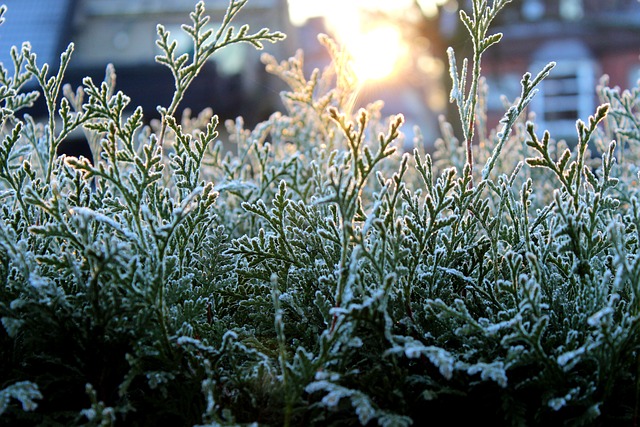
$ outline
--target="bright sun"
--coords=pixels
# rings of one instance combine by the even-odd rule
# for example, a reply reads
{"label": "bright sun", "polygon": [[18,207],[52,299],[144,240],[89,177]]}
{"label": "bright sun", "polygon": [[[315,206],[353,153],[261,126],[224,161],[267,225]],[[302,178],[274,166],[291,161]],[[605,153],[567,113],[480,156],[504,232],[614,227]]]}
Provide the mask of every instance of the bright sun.
{"label": "bright sun", "polygon": [[382,80],[389,77],[395,72],[408,49],[397,27],[386,25],[364,31],[351,37],[341,40],[350,53],[353,58],[353,69],[360,82]]}
{"label": "bright sun", "polygon": [[394,0],[393,6],[388,6],[389,2],[370,0],[366,1],[350,0],[328,0],[322,1],[300,0],[290,0],[290,11],[293,21],[299,23],[307,16],[323,16],[331,33],[346,49],[353,59],[353,69],[359,81],[363,83],[370,81],[380,81],[391,77],[398,69],[402,61],[408,54],[409,48],[403,37],[399,28],[387,22],[365,22],[361,11],[365,8],[378,8],[386,10],[398,10],[408,7],[408,2],[404,0]]}

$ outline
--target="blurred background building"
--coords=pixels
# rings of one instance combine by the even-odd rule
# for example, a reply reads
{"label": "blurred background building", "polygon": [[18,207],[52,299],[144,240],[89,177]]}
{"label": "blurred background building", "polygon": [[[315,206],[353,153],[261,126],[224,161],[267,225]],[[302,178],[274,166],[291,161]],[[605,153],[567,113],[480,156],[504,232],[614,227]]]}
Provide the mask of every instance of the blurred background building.
{"label": "blurred background building", "polygon": [[[458,58],[472,55],[469,37],[457,18],[460,7],[470,10],[471,0],[323,0],[250,0],[237,18],[236,27],[247,22],[254,31],[265,27],[287,33],[288,39],[264,48],[280,60],[289,58],[298,47],[304,50],[308,70],[328,65],[329,57],[316,39],[319,32],[329,32],[357,55],[367,53],[387,62],[394,61],[394,73],[373,79],[363,79],[358,100],[360,105],[378,99],[386,101],[385,114],[403,113],[409,122],[404,128],[411,142],[411,125],[420,126],[426,140],[432,143],[439,135],[437,116],[445,113],[449,119],[456,117],[455,108],[448,101],[450,82],[445,51],[448,46],[454,46]],[[503,93],[512,102],[519,94],[522,75],[528,71],[536,74],[548,61],[556,61],[557,65],[530,107],[536,112],[539,126],[550,129],[554,138],[575,138],[575,120],[594,113],[597,102],[595,88],[601,76],[607,74],[612,85],[628,88],[635,85],[640,75],[640,2],[636,0],[513,0],[499,16],[490,31],[504,33],[503,41],[486,52],[482,70],[490,87],[488,105],[491,124],[495,125],[506,109],[498,96]],[[0,27],[0,61],[8,65],[10,47],[29,40],[41,63],[57,64],[60,54],[72,40],[76,48],[65,80],[77,87],[85,75],[102,82],[107,63],[114,63],[117,75],[117,89],[132,97],[132,105],[142,105],[148,118],[157,117],[156,107],[169,105],[174,87],[170,71],[153,60],[158,53],[156,25],[162,23],[187,50],[189,40],[180,30],[180,24],[189,23],[188,15],[194,8],[195,0],[5,0],[8,10],[5,23]],[[247,44],[224,49],[205,67],[188,92],[182,106],[197,112],[209,106],[224,120],[242,115],[250,127],[281,107],[278,95],[285,85],[265,72],[259,58],[261,53]],[[206,0],[205,5],[214,25],[224,14],[230,0]],[[389,46],[382,46],[373,35],[377,27],[394,28],[400,37]],[[295,4],[301,10],[313,8],[318,16],[291,22],[290,7]],[[361,32],[358,45],[352,42],[356,31]],[[370,71],[382,65],[365,63]],[[392,59],[391,53],[403,53]],[[340,37],[348,31],[351,37]]]}
{"label": "blurred background building", "polygon": [[578,118],[585,121],[595,112],[598,102],[595,88],[604,74],[609,75],[610,85],[626,89],[635,87],[640,77],[640,2],[636,0],[523,0],[511,2],[497,19],[493,31],[504,33],[503,41],[488,50],[483,69],[493,94],[488,101],[495,119],[505,110],[496,94],[504,93],[511,101],[520,94],[520,81],[524,72],[529,71],[535,75],[549,62],[554,61],[557,65],[540,87],[540,92],[531,103],[539,128],[549,130],[553,138],[572,140],[576,138],[575,122]]}
{"label": "blurred background building", "polygon": [[[131,97],[133,106],[141,105],[147,117],[157,117],[157,106],[169,106],[175,87],[172,76],[166,67],[155,62],[154,57],[161,52],[156,45],[157,36],[156,25],[163,24],[178,42],[178,55],[189,51],[192,43],[179,26],[190,23],[189,15],[194,9],[196,0],[5,0],[8,10],[0,30],[0,59],[5,65],[11,63],[10,48],[29,41],[37,54],[39,64],[48,63],[54,67],[58,66],[60,53],[73,41],[75,48],[65,81],[75,87],[81,85],[83,76],[91,76],[96,83],[104,80],[106,64],[113,63],[116,71],[116,88]],[[223,119],[244,115],[249,125],[269,116],[278,100],[279,84],[263,71],[259,51],[247,44],[239,44],[220,50],[204,68],[187,93],[181,108],[190,108],[196,113],[209,106]],[[288,33],[291,27],[287,11],[287,0],[252,0],[242,9],[234,26],[249,24],[254,32],[264,27]],[[206,14],[211,16],[211,25],[217,24],[216,19],[222,20],[230,0],[206,0]],[[292,38],[279,43],[266,45],[265,49],[280,58],[290,53]]]}

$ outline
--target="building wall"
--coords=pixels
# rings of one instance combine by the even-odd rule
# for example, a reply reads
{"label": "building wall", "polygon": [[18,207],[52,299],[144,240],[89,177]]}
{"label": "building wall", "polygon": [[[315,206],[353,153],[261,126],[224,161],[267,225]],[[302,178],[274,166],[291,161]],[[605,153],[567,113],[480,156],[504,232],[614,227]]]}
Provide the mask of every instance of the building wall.
{"label": "building wall", "polygon": [[13,66],[10,52],[13,45],[19,50],[24,42],[30,42],[33,51],[38,55],[38,64],[46,64],[57,65],[60,54],[67,46],[62,36],[74,4],[74,0],[5,0],[0,3],[6,6],[7,10],[4,16],[5,20],[0,27],[0,60],[8,70],[13,70]]}
{"label": "building wall", "polygon": [[[629,51],[627,52],[616,52],[604,53],[600,59],[602,66],[609,78],[610,86],[618,86],[623,89],[628,89],[637,84],[637,78],[640,77],[637,72],[640,66],[640,61],[638,52]],[[638,51],[640,51],[640,40],[639,45]]]}
{"label": "building wall", "polygon": [[[636,0],[523,0],[510,3],[492,31],[504,33],[503,41],[488,51],[483,64],[483,71],[492,85],[512,100],[520,94],[519,80],[525,72],[537,73],[548,61],[558,62],[556,68],[542,85],[531,107],[536,112],[539,125],[551,129],[553,138],[575,139],[575,118],[585,120],[594,112],[598,102],[595,87],[604,73],[610,77],[610,84],[625,89],[635,84],[636,76],[640,76],[640,3]],[[577,112],[577,116],[563,124],[544,121],[545,113],[572,99],[577,104],[569,109]],[[577,79],[566,84],[576,89],[575,95],[570,88],[566,97],[548,96],[550,92],[557,89],[563,82],[563,73],[574,66]],[[495,125],[505,111],[496,96],[489,102],[491,119]]]}
{"label": "building wall", "polygon": [[[161,52],[157,45],[157,24],[162,24],[178,43],[178,54],[192,51],[192,40],[181,29],[182,24],[192,24],[189,16],[196,4],[195,0],[78,0],[68,38],[74,42],[76,47],[70,75],[73,84],[79,84],[84,74],[100,80],[107,64],[112,63],[116,69],[118,89],[132,96],[132,105],[141,105],[153,116],[158,105],[167,105],[174,89],[170,71],[164,66],[156,63],[154,59]],[[245,43],[226,47],[216,53],[194,82],[181,106],[199,110],[210,106],[223,119],[244,116],[249,124],[264,119],[279,103],[280,82],[266,73],[260,59],[262,52]],[[237,29],[247,23],[252,33],[264,27],[287,34],[293,34],[288,15],[287,0],[250,0],[236,17],[232,25]],[[208,26],[215,31],[219,27],[230,0],[206,0],[204,13],[212,18]],[[265,43],[265,50],[282,60],[293,54],[294,36],[275,44]]]}
{"label": "building wall", "polygon": [[[72,39],[76,42],[77,57],[81,65],[93,65],[116,61],[123,65],[135,65],[152,61],[158,50],[155,43],[157,39],[156,26],[159,23],[172,30],[175,35],[181,38],[179,29],[181,24],[190,24],[189,13],[194,10],[195,0],[174,0],[170,1],[148,0],[80,0],[74,20]],[[236,28],[243,24],[249,24],[254,32],[266,26],[273,30],[288,32],[289,28],[286,0],[253,0],[248,2],[238,16],[235,24]],[[206,14],[210,16],[212,26],[220,22],[229,3],[229,0],[209,0],[205,2]],[[286,51],[286,42],[264,47],[274,52]],[[254,53],[249,57],[255,61],[259,54]]]}

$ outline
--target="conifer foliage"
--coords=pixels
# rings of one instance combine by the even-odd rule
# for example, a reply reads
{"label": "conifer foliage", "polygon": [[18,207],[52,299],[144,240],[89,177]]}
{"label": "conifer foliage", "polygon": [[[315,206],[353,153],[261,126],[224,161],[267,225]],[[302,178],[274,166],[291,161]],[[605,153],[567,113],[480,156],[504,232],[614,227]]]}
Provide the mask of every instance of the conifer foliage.
{"label": "conifer foliage", "polygon": [[[452,94],[463,125],[461,142],[445,119],[434,152],[425,152],[419,136],[413,152],[403,152],[403,116],[382,117],[380,102],[351,113],[355,78],[340,46],[326,36],[318,37],[334,60],[330,69],[303,74],[303,53],[282,62],[264,54],[265,68],[290,86],[282,95],[283,110],[249,130],[240,119],[221,125],[213,111],[175,116],[183,95],[209,57],[230,44],[277,42],[285,35],[265,29],[255,33],[231,23],[248,0],[231,0],[220,27],[212,29],[201,1],[183,29],[193,41],[193,53],[176,57],[177,44],[163,27],[158,25],[158,60],[174,76],[176,92],[169,106],[160,107],[161,124],[146,125],[144,110],[130,107],[130,98],[115,89],[115,70],[109,65],[103,83],[86,78],[78,89],[62,84],[74,45],[63,52],[58,70],[40,63],[28,43],[11,51],[13,63],[0,65],[0,422],[12,425],[362,425],[405,426],[445,420],[450,424],[483,420],[499,425],[621,425],[636,422],[640,408],[640,316],[639,89],[622,92],[603,81],[598,90],[604,104],[576,126],[577,145],[559,141],[529,120],[527,106],[554,64],[522,77],[522,91],[495,131],[483,132],[485,82],[480,73],[481,55],[502,37],[487,34],[491,22],[508,1],[472,0],[472,9],[460,15],[476,50],[459,70],[451,49]],[[56,155],[59,145],[77,131],[85,132],[94,160]],[[24,113],[42,95],[49,119],[40,124]],[[36,81],[40,90],[25,90],[27,81]]]}

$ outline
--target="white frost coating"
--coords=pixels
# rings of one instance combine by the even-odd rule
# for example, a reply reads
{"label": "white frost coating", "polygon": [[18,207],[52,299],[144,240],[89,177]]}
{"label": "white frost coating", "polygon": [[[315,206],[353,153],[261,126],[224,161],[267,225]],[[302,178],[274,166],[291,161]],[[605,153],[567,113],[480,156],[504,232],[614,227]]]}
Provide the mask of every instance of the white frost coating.
{"label": "white frost coating", "polygon": [[557,361],[560,366],[564,366],[577,357],[585,353],[585,351],[586,351],[584,347],[579,347],[578,349],[564,353],[557,358]]}
{"label": "white frost coating", "polygon": [[404,347],[397,346],[387,351],[387,353],[394,353],[403,352],[408,358],[413,359],[421,357],[423,355],[427,357],[434,365],[438,367],[440,373],[447,379],[452,379],[454,368],[454,360],[451,354],[447,351],[441,348],[434,346],[425,346],[421,343],[414,341],[405,342]]}
{"label": "white frost coating", "polygon": [[361,425],[365,425],[371,420],[375,417],[376,412],[369,399],[365,395],[358,393],[351,398],[352,402],[356,409],[355,411],[358,416]]}
{"label": "white frost coating", "polygon": [[4,327],[8,335],[13,338],[19,333],[20,327],[24,324],[24,320],[8,317],[1,317],[0,321]]}
{"label": "white frost coating", "polygon": [[84,409],[80,411],[81,415],[85,416],[89,421],[93,421],[96,417],[97,416],[97,412],[92,408],[87,408],[89,409]]}
{"label": "white frost coating", "polygon": [[499,385],[504,388],[506,387],[508,382],[506,373],[503,362],[496,362],[492,363],[478,363],[471,366],[466,371],[471,375],[478,373],[480,373],[483,380],[490,379],[494,381]]}
{"label": "white frost coating", "polygon": [[105,215],[95,211],[89,208],[83,207],[75,207],[70,209],[70,213],[80,215],[86,218],[92,218],[97,221],[108,225],[115,230],[130,240],[137,240],[138,238],[134,233],[121,227],[120,224],[111,218]]}
{"label": "white frost coating", "polygon": [[24,411],[32,411],[36,409],[38,405],[34,400],[43,398],[43,397],[36,384],[29,381],[22,381],[13,384],[1,390],[0,391],[0,415],[2,415],[6,410],[11,399],[15,399],[20,402]]}
{"label": "white frost coating", "polygon": [[590,326],[595,327],[596,327],[601,324],[604,318],[608,315],[613,313],[613,309],[610,307],[605,307],[595,313],[588,318],[587,322]]}
{"label": "white frost coating", "polygon": [[346,397],[346,394],[340,392],[340,391],[336,390],[329,393],[323,397],[322,401],[323,405],[324,405],[330,408],[337,406],[342,397]]}

